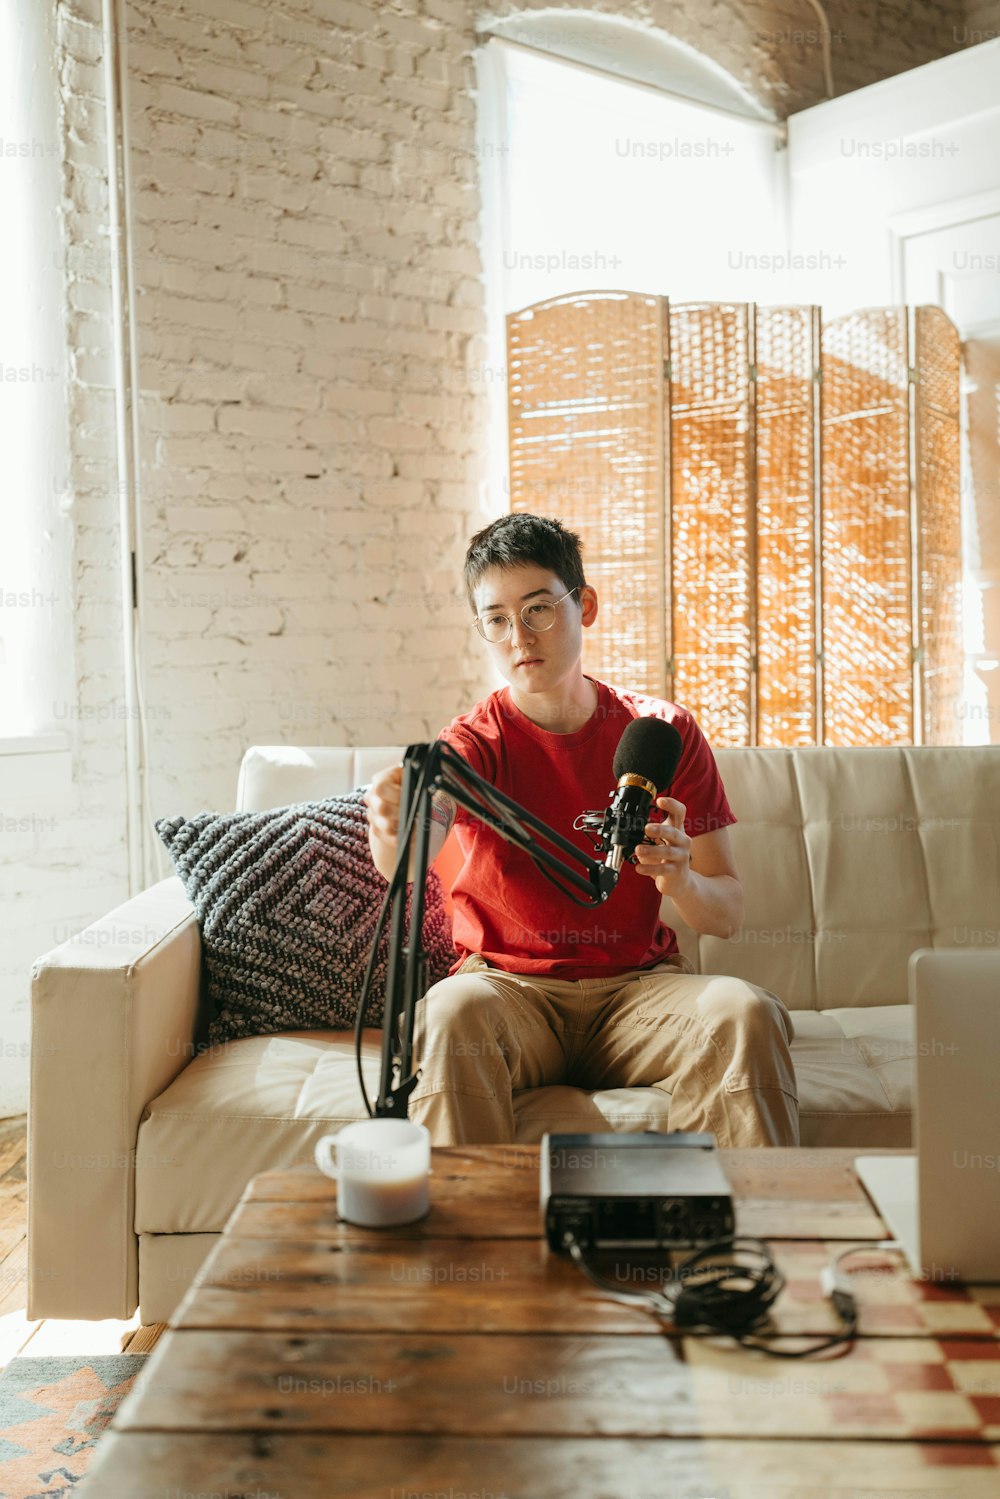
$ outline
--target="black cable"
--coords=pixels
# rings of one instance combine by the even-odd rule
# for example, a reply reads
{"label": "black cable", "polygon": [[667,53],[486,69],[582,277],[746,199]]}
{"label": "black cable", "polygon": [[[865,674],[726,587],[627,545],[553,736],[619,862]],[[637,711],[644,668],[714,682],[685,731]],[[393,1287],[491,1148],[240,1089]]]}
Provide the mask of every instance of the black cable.
{"label": "black cable", "polygon": [[857,1310],[852,1293],[838,1282],[829,1294],[843,1329],[801,1349],[785,1349],[774,1346],[777,1339],[800,1338],[806,1335],[768,1331],[769,1311],[786,1283],[763,1240],[747,1236],[719,1239],[701,1247],[674,1268],[670,1279],[680,1282],[676,1289],[624,1292],[602,1277],[587,1261],[584,1249],[570,1230],[563,1235],[563,1243],[578,1267],[596,1287],[620,1302],[639,1305],[670,1325],[675,1333],[700,1336],[728,1336],[740,1346],[774,1357],[806,1358],[838,1348],[837,1358],[848,1352],[857,1337]]}

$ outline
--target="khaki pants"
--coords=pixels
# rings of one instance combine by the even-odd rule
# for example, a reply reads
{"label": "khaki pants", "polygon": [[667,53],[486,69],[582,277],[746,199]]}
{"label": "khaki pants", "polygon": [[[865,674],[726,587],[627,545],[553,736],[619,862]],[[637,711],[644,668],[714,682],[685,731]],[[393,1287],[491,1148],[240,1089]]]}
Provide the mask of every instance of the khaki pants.
{"label": "khaki pants", "polygon": [[[433,985],[416,1008],[413,1055],[422,1075],[410,1099],[410,1117],[429,1128],[434,1145],[514,1142],[513,1094],[551,1084],[568,1084],[587,1090],[646,1085],[670,1092],[669,1129],[713,1133],[719,1146],[798,1145],[798,1098],[788,1046],[795,1032],[787,1008],[773,994],[732,976],[695,976],[680,955],[651,968],[607,978],[565,980],[503,972],[472,953],[455,974]],[[594,1105],[592,1130],[608,1132],[609,1124]]]}

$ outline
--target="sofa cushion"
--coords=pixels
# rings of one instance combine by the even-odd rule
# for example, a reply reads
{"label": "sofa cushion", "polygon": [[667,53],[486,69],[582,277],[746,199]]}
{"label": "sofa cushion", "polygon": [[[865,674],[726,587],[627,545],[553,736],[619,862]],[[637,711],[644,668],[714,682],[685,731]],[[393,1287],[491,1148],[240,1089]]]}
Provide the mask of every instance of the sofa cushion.
{"label": "sofa cushion", "polygon": [[[342,1032],[298,1031],[232,1041],[200,1053],[143,1113],[136,1157],[136,1233],[191,1233],[220,1231],[250,1178],[260,1172],[311,1162],[317,1139],[364,1115],[355,1069],[353,1036]],[[845,1145],[908,1146],[913,1048],[912,1012],[905,1005],[796,1014],[792,1054],[799,1086],[802,1144],[824,1146]],[[545,1131],[668,1129],[669,1095],[661,1088],[606,1089],[589,1092],[563,1084],[516,1093],[514,1104],[517,1143],[537,1142]],[[380,1031],[366,1030],[362,1047],[366,1088],[372,1097],[378,1088]]]}
{"label": "sofa cushion", "polygon": [[997,868],[1000,857],[1000,745],[856,748],[824,747],[719,749],[716,758],[737,823],[729,831],[746,898],[746,920],[736,940],[696,934],[670,909],[664,918],[676,929],[680,949],[702,973],[730,973],[776,993],[797,1016],[801,1012],[907,1003],[907,966],[911,953],[922,948],[984,945],[996,927]]}
{"label": "sofa cushion", "polygon": [[[367,813],[361,792],[255,813],[203,814],[159,820],[156,825],[197,915],[202,934],[212,1043],[306,1027],[353,1027],[386,882],[374,867],[369,850]],[[445,976],[455,956],[439,877],[431,871],[425,886],[424,941],[431,983]],[[387,922],[379,946],[366,1017],[380,1024],[389,940]]]}
{"label": "sofa cushion", "polygon": [[[259,1172],[313,1161],[314,1145],[322,1135],[365,1116],[355,1068],[353,1034],[344,1032],[295,1031],[236,1040],[202,1051],[145,1110],[137,1140],[135,1232],[194,1232],[220,1230],[249,1180]],[[366,1091],[373,1098],[379,1085],[381,1031],[365,1030],[363,1054]]]}
{"label": "sofa cushion", "polygon": [[796,1032],[791,1051],[799,1091],[801,1144],[811,1146],[906,1147],[910,1145],[915,1048],[914,1013],[909,1004],[833,1009],[819,1012],[795,1011],[793,1019]]}

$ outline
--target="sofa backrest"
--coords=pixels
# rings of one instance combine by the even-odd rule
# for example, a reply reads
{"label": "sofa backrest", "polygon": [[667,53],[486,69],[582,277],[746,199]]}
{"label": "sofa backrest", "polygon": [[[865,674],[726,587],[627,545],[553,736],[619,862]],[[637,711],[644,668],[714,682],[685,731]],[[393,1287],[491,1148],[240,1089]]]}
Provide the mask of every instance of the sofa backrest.
{"label": "sofa backrest", "polygon": [[344,794],[366,783],[380,770],[401,761],[405,750],[398,747],[316,747],[264,746],[247,749],[240,768],[237,791],[237,810],[246,811],[264,810],[297,802]]}
{"label": "sofa backrest", "polygon": [[739,823],[730,830],[746,897],[745,927],[736,942],[696,939],[703,971],[731,971],[773,990],[799,1009],[907,1003],[907,962],[911,951],[926,947],[982,946],[996,943],[1000,912],[1000,746],[950,747],[743,749],[717,752],[718,765]]}
{"label": "sofa backrest", "polygon": [[[733,749],[716,751],[718,763],[737,822],[730,832],[746,896],[746,920],[738,939],[727,941],[693,934],[664,901],[664,917],[676,930],[681,948],[701,972],[732,973],[774,991],[793,1009],[878,1005],[907,1002],[907,957],[919,947],[997,946],[1000,921],[1000,746],[969,747]],[[238,808],[251,810],[344,793],[403,756],[400,747],[330,748],[256,747],[247,751],[240,771]]]}

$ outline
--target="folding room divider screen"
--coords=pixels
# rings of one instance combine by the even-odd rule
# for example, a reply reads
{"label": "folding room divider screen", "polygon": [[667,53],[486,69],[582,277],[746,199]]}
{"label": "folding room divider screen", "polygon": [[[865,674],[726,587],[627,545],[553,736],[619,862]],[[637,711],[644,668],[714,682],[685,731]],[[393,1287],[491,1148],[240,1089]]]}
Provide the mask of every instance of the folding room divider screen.
{"label": "folding room divider screen", "polygon": [[943,743],[960,741],[959,339],[954,327],[938,307],[858,311],[821,327],[819,308],[670,302],[634,293],[585,292],[537,304],[507,317],[511,508],[559,517],[582,536],[589,575],[602,599],[599,625],[585,637],[585,668],[595,675],[683,703],[694,712],[715,746]]}

